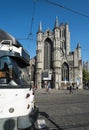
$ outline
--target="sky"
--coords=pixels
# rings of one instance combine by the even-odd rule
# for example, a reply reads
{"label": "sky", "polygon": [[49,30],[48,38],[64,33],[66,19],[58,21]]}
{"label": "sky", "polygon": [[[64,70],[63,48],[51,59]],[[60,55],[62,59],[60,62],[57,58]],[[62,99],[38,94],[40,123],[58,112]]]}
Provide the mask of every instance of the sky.
{"label": "sky", "polygon": [[[31,58],[35,56],[36,54],[36,36],[40,22],[42,23],[42,31],[45,32],[48,28],[51,30],[53,30],[55,22],[56,17],[58,17],[59,22],[59,26],[62,23],[64,23],[65,25],[66,21],[69,25],[70,33],[70,46],[71,51],[74,51],[77,46],[77,43],[80,43],[82,53],[82,57],[83,61],[88,61],[89,63],[89,0],[0,0],[0,28],[5,31],[9,33],[17,39],[29,53]],[[47,1],[50,1],[56,3],[55,5],[52,4]],[[72,11],[67,10],[69,9],[72,9]],[[59,4],[63,6],[61,7],[59,5]],[[63,8],[64,7],[68,8],[67,9]],[[76,13],[72,12],[75,11]],[[85,15],[80,15],[83,14]]]}

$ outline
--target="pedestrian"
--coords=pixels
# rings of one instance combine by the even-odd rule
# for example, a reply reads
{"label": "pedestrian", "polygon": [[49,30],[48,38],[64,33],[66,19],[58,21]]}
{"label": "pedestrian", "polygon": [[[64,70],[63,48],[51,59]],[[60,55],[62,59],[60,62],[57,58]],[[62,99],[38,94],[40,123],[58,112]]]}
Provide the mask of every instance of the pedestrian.
{"label": "pedestrian", "polygon": [[47,84],[46,88],[46,92],[50,93],[49,92],[50,86],[50,81],[48,81]]}
{"label": "pedestrian", "polygon": [[45,81],[45,85],[46,93],[48,90],[48,85],[47,81]]}
{"label": "pedestrian", "polygon": [[70,93],[73,93],[72,89],[72,85],[70,85],[69,90]]}
{"label": "pedestrian", "polygon": [[76,88],[77,92],[78,90],[78,85]]}

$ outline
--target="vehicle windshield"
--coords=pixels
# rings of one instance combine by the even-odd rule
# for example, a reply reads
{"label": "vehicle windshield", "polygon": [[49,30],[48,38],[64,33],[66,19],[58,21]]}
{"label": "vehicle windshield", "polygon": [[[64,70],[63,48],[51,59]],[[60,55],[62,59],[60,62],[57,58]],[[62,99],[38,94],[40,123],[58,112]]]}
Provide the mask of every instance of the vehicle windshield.
{"label": "vehicle windshield", "polygon": [[5,84],[13,86],[19,85],[23,86],[28,85],[30,85],[29,72],[27,67],[25,63],[25,60],[24,62],[20,59],[14,57],[4,56],[5,57],[1,57],[0,60],[0,84]]}

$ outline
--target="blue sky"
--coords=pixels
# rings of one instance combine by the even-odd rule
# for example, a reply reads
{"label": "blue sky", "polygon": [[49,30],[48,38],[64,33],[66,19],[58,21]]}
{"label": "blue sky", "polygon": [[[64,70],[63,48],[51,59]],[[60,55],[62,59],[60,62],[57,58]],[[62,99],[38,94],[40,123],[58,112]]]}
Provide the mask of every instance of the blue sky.
{"label": "blue sky", "polygon": [[[31,56],[32,57],[36,55],[36,35],[40,21],[41,21],[42,25],[42,28],[43,32],[47,30],[46,29],[50,28],[50,30],[53,30],[56,16],[57,16],[59,20],[59,24],[63,22],[64,24],[67,22],[68,22],[70,31],[70,37],[71,51],[75,51],[74,50],[76,47],[78,42],[80,43],[82,50],[82,57],[84,61],[88,60],[89,62],[89,19],[88,17],[84,17],[80,15],[74,13],[64,9],[57,6],[52,5],[47,2],[47,0],[0,0],[0,28],[14,36],[15,38],[19,40],[19,42],[23,45],[25,49],[27,49],[29,53]],[[50,1],[63,5],[63,6],[79,12],[89,16],[89,0],[50,0]],[[25,39],[29,36],[30,39],[29,40]],[[31,31],[32,35],[28,35]],[[35,9],[34,6],[34,2],[35,4]],[[32,20],[33,17],[33,22],[31,22]],[[34,12],[33,10],[34,7]],[[32,27],[31,25],[32,23]]]}

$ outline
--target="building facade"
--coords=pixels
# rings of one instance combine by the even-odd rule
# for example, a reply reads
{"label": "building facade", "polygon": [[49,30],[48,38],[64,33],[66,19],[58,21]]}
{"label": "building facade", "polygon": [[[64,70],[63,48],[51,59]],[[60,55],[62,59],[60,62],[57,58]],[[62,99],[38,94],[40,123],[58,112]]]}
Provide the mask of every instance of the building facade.
{"label": "building facade", "polygon": [[44,87],[47,82],[50,82],[51,86],[51,88],[62,89],[66,89],[70,83],[73,83],[74,86],[75,84],[79,86],[79,88],[82,88],[82,64],[81,49],[80,45],[78,42],[77,46],[73,52],[70,51],[70,34],[69,27],[68,23],[64,24],[62,22],[59,26],[58,19],[59,18],[56,18],[54,28],[53,30],[48,29],[44,32],[42,31],[42,27],[41,22],[38,29],[37,36],[37,42],[36,59],[36,68],[35,81],[38,87],[40,88]]}

